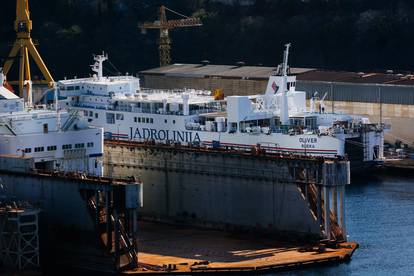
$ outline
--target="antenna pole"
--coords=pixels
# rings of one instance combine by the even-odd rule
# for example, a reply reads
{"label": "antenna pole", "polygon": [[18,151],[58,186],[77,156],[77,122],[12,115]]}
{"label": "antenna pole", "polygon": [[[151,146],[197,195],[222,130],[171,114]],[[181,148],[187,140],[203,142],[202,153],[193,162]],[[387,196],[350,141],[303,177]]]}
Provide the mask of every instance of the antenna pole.
{"label": "antenna pole", "polygon": [[289,111],[287,93],[287,74],[289,49],[291,45],[290,43],[289,43],[285,45],[286,48],[284,52],[283,64],[282,73],[283,74],[282,79],[282,89],[280,115],[280,120],[282,125],[288,125],[289,123]]}
{"label": "antenna pole", "polygon": [[291,43],[289,43],[285,45],[286,48],[284,52],[283,67],[283,76],[287,76],[288,61],[289,51],[290,46],[291,48]]}

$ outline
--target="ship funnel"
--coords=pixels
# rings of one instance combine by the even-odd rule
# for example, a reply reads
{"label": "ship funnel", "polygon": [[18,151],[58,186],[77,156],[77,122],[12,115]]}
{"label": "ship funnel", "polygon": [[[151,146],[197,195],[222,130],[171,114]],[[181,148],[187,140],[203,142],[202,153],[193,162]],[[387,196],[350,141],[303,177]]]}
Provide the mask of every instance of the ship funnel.
{"label": "ship funnel", "polygon": [[285,48],[283,60],[283,64],[279,65],[277,70],[273,72],[269,79],[266,90],[265,95],[269,98],[276,94],[280,97],[280,102],[279,106],[280,112],[280,120],[282,125],[289,125],[289,112],[287,92],[290,90],[294,90],[294,84],[296,81],[296,76],[288,76],[289,67],[288,66],[288,61],[289,49],[291,45],[290,43],[285,45]]}

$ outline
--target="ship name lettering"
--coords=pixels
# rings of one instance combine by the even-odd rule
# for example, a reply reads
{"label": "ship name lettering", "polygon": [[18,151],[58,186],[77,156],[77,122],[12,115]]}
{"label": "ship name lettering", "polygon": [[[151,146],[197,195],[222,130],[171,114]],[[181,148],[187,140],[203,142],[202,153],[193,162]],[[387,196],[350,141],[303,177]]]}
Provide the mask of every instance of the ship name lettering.
{"label": "ship name lettering", "polygon": [[301,137],[300,139],[299,137],[299,142],[302,143],[317,143],[317,138],[305,138]]}
{"label": "ship name lettering", "polygon": [[315,145],[313,144],[302,144],[301,147],[307,149],[314,149],[315,147]]}
{"label": "ship name lettering", "polygon": [[135,128],[130,127],[130,139],[157,140],[162,140],[160,141],[171,140],[177,142],[201,142],[201,140],[198,133],[196,132],[182,131],[178,131],[174,130],[170,132],[170,130],[161,130],[145,128],[139,129],[140,128]]}

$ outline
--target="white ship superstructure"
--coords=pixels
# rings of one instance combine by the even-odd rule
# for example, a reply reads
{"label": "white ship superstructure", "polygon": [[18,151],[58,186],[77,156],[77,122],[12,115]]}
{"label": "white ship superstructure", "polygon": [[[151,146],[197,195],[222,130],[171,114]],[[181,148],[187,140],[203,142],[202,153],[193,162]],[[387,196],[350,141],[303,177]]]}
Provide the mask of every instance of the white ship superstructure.
{"label": "white ship superstructure", "polygon": [[[30,101],[26,104],[23,99],[18,97],[4,86],[5,78],[0,69],[0,154],[21,157],[33,157],[35,169],[49,171],[80,172],[98,176],[103,176],[103,166],[101,158],[103,154],[103,128],[89,126],[86,120],[75,111],[68,112],[55,109],[49,109],[45,106],[32,107]],[[28,94],[30,95],[31,84],[27,83]]]}
{"label": "white ship superstructure", "polygon": [[362,161],[374,161],[382,159],[383,145],[383,126],[376,124],[371,124],[367,118],[326,112],[322,99],[313,98],[309,109],[306,105],[306,93],[295,89],[296,77],[288,75],[288,63],[289,43],[285,51],[283,63],[269,79],[267,88],[264,94],[249,96],[229,96],[224,99],[218,99],[211,95],[210,91],[182,90],[153,90],[140,88],[139,79],[131,76],[104,77],[102,71],[102,64],[108,57],[104,55],[95,56],[95,63],[91,68],[96,74],[90,78],[63,80],[58,83],[61,96],[67,98],[60,103],[72,109],[82,111],[92,125],[104,127],[106,138],[139,141],[153,140],[157,142],[190,144],[211,147],[224,147],[245,150],[260,148],[266,151],[319,156],[342,156],[349,155],[350,159]]}

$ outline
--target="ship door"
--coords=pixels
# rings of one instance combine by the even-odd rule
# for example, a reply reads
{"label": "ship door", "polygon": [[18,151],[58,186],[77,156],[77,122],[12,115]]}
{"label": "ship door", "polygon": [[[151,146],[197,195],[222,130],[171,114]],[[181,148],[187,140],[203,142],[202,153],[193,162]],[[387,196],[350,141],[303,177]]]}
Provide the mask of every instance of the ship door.
{"label": "ship door", "polygon": [[48,124],[43,124],[43,131],[44,133],[48,133]]}
{"label": "ship door", "polygon": [[374,160],[376,160],[379,156],[379,147],[377,144],[375,147],[374,145],[373,152],[373,156],[374,154],[373,159]]}

